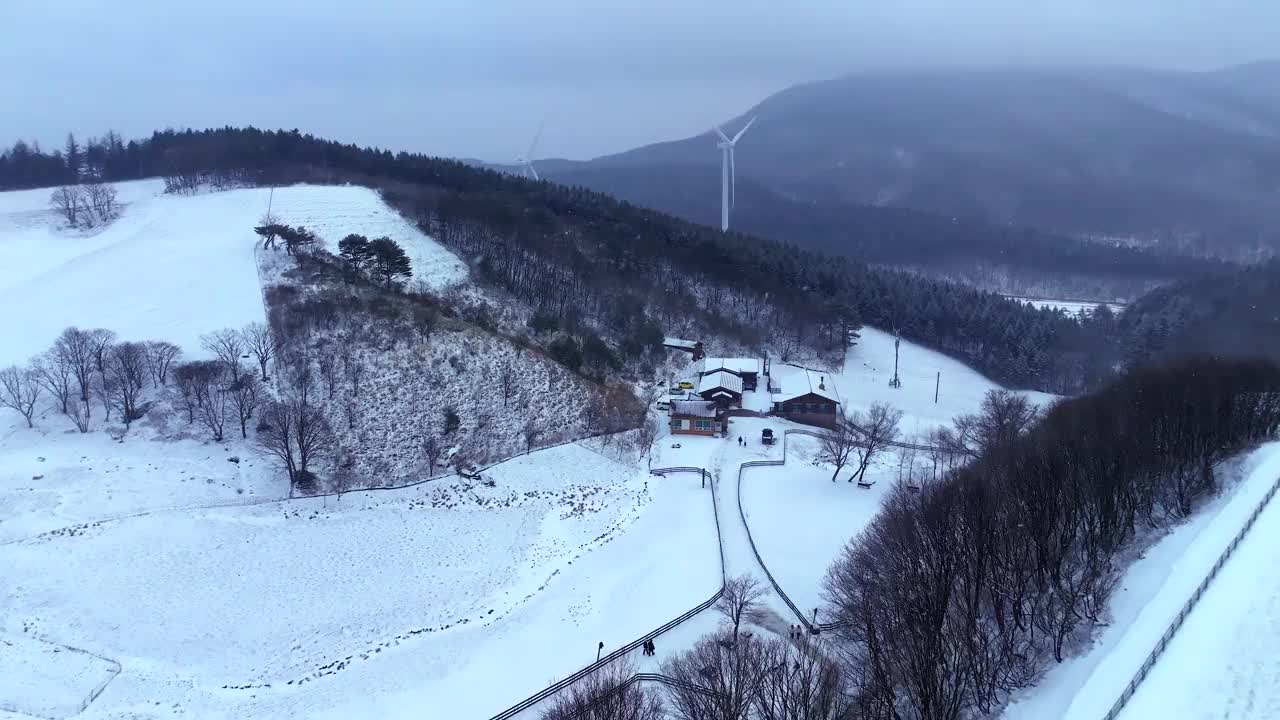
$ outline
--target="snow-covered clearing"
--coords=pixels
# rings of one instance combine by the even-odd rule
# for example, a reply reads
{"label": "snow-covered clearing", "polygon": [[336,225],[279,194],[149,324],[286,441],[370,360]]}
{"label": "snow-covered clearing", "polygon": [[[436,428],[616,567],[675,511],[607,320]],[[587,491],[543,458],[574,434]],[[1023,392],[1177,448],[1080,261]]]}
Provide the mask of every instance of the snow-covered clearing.
{"label": "snow-covered clearing", "polygon": [[787,465],[778,467],[749,468],[743,476],[742,489],[744,508],[754,538],[765,561],[779,583],[797,605],[807,611],[824,606],[820,590],[827,570],[850,540],[858,535],[877,515],[883,498],[894,487],[895,467],[891,455],[874,461],[865,478],[876,483],[868,490],[848,481],[851,471],[846,468],[835,483],[831,481],[831,466],[814,462],[820,446],[817,439],[801,435],[788,436]]}
{"label": "snow-covered clearing", "polygon": [[[402,490],[361,492],[335,498],[156,512],[0,545],[0,576],[18,579],[0,595],[0,635],[80,647],[124,666],[86,716],[114,716],[162,698],[168,714],[292,717],[421,714],[421,708],[446,698],[461,705],[440,716],[475,717],[493,713],[586,663],[597,642],[620,645],[695,605],[719,587],[719,559],[708,495],[687,478],[651,482],[640,470],[573,443],[518,458],[487,471],[496,487],[442,480]],[[56,436],[23,440],[24,452],[53,457],[72,456],[81,449]],[[97,465],[57,481],[101,488],[106,468]],[[193,464],[219,448],[155,442],[175,457],[188,453]],[[0,683],[0,707],[30,702],[29,687],[21,697]],[[32,483],[29,476],[6,473],[4,491],[11,494]],[[176,488],[159,487],[161,476],[148,472],[139,482],[163,498]],[[21,512],[25,528],[39,509],[5,505],[3,513]],[[34,667],[28,677],[61,677],[71,671]],[[135,508],[169,503],[141,497]],[[505,677],[496,692],[489,680]]]}
{"label": "snow-covered clearing", "polygon": [[[977,412],[987,392],[1002,387],[958,360],[903,340],[899,349],[898,373],[902,386],[895,389],[888,385],[894,373],[894,336],[870,327],[864,327],[857,345],[848,352],[840,375],[835,378],[836,388],[845,406],[855,410],[864,410],[875,402],[885,402],[904,412],[899,431],[903,438],[921,436],[938,427],[949,425],[957,415]],[[1022,392],[1033,402],[1044,408],[1057,397],[1037,392]],[[938,386],[938,399],[935,404],[935,386]]]}
{"label": "snow-covered clearing", "polygon": [[1105,305],[1113,312],[1118,313],[1124,311],[1125,303],[1094,301],[1071,300],[1028,297],[1012,295],[1005,295],[1007,299],[1023,303],[1038,309],[1046,308],[1063,310],[1070,314],[1075,315],[1083,311],[1086,315],[1092,315],[1098,306]]}
{"label": "snow-covered clearing", "polygon": [[[186,438],[164,439],[170,429],[156,418],[137,424],[120,444],[106,432],[76,433],[71,422],[48,406],[32,430],[16,412],[0,409],[0,545],[48,532],[71,536],[86,530],[90,524],[167,509],[260,503],[283,498],[288,494],[288,481],[252,448],[228,434],[228,442],[219,444]],[[178,429],[185,431],[187,426],[179,421]]]}
{"label": "snow-covered clearing", "polygon": [[[1050,668],[1040,682],[1012,701],[1002,716],[1009,720],[1059,717],[1068,720],[1094,720],[1105,715],[1183,606],[1280,473],[1280,443],[1271,443],[1248,455],[1240,464],[1238,483],[1153,544],[1127,570],[1108,607],[1108,623],[1082,653]],[[1277,698],[1277,673],[1262,677],[1275,633],[1278,611],[1274,554],[1280,518],[1273,502],[1200,603],[1123,716],[1127,718],[1191,717],[1272,717],[1274,713],[1246,711],[1233,715],[1226,712],[1236,701],[1245,702],[1250,694],[1244,686],[1252,684],[1257,693]],[[1234,701],[1225,697],[1238,692]]]}
{"label": "snow-covered clearing", "polygon": [[64,229],[49,205],[49,189],[0,193],[0,307],[17,310],[0,316],[0,366],[21,362],[46,349],[65,326],[106,327],[125,339],[163,339],[179,344],[188,356],[203,355],[198,336],[223,327],[238,327],[264,317],[255,252],[257,237],[251,229],[267,211],[269,195],[273,214],[282,222],[310,227],[336,252],[338,241],[347,234],[388,235],[402,245],[411,259],[415,278],[436,291],[465,280],[468,270],[458,258],[404,220],[370,189],[351,186],[298,186],[233,190],[190,196],[164,195],[160,179],[119,183],[122,216],[106,226],[84,231]]}
{"label": "snow-covered clearing", "polygon": [[118,663],[75,648],[43,642],[32,638],[0,635],[0,677],[4,678],[5,689],[0,694],[0,712],[11,712],[21,716],[59,720],[73,716],[83,710],[121,670]]}

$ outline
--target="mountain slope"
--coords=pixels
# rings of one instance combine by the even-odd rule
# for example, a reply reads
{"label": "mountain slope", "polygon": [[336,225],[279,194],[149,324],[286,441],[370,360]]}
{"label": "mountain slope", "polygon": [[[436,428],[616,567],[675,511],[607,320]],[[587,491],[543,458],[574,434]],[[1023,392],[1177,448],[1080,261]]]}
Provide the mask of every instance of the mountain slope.
{"label": "mountain slope", "polygon": [[[759,119],[738,148],[738,173],[741,180],[756,180],[789,198],[911,208],[1005,225],[1030,226],[1079,235],[1116,236],[1221,254],[1237,254],[1260,243],[1277,243],[1275,189],[1280,183],[1280,106],[1272,89],[1280,80],[1274,65],[1263,64],[1214,73],[1178,73],[1123,69],[1041,71],[1015,70],[866,73],[793,87],[772,96],[724,126],[735,129],[753,115]],[[712,139],[705,135],[648,146],[591,161],[586,167],[615,169],[719,165]],[[553,178],[584,169],[581,164],[542,162],[539,168]],[[713,208],[719,197],[712,191],[704,201]]]}

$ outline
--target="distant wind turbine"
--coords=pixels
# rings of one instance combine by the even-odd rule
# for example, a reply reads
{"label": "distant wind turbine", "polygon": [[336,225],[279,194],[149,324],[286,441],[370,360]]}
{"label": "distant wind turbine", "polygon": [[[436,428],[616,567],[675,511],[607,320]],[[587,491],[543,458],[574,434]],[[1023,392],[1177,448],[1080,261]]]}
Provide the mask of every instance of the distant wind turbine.
{"label": "distant wind turbine", "polygon": [[517,158],[516,163],[523,167],[522,174],[534,180],[540,179],[533,164],[534,153],[538,142],[543,131],[543,126],[540,125],[527,151],[524,156]]}
{"label": "distant wind turbine", "polygon": [[720,139],[716,146],[722,150],[722,199],[721,226],[722,231],[727,231],[729,224],[729,214],[736,198],[736,169],[734,155],[735,146],[755,121],[755,116],[732,138],[730,138],[718,127],[713,128],[716,133]]}

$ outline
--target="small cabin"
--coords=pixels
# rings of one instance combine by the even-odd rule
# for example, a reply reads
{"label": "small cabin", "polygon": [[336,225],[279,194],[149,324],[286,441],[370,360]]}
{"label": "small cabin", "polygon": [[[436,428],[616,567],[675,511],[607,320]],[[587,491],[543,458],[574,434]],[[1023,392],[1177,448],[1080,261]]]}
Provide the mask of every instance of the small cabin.
{"label": "small cabin", "polygon": [[670,431],[675,434],[714,436],[720,434],[724,427],[724,415],[715,402],[703,400],[672,400],[671,404],[670,417]]}
{"label": "small cabin", "polygon": [[705,374],[700,378],[697,390],[698,396],[708,401],[713,401],[719,407],[723,409],[741,405],[743,382],[741,378],[733,373],[723,370],[719,370],[712,373]]}
{"label": "small cabin", "polygon": [[810,371],[792,374],[787,380],[788,387],[782,388],[771,397],[773,414],[795,422],[829,428],[834,427],[838,420],[840,402],[835,392],[827,387],[826,377]]}
{"label": "small cabin", "polygon": [[722,371],[731,373],[741,378],[743,391],[756,391],[758,383],[758,379],[761,372],[761,361],[757,358],[709,358],[703,360],[700,374],[707,375]]}

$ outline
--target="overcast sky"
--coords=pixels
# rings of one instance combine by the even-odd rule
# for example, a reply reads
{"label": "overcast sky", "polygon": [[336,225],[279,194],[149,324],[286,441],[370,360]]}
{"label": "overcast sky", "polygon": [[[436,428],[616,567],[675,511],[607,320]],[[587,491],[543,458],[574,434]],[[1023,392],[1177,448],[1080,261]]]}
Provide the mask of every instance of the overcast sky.
{"label": "overcast sky", "polygon": [[1125,64],[1204,69],[1276,56],[1280,11],[1278,0],[632,0],[345,0],[214,0],[0,0],[0,144],[21,137],[59,145],[67,130],[93,135],[111,127],[132,138],[157,128],[252,124],[262,127],[292,127],[341,140],[446,155],[502,160],[522,154],[541,122],[546,128],[536,155],[584,158],[699,132],[793,83],[878,68],[1013,64]]}

